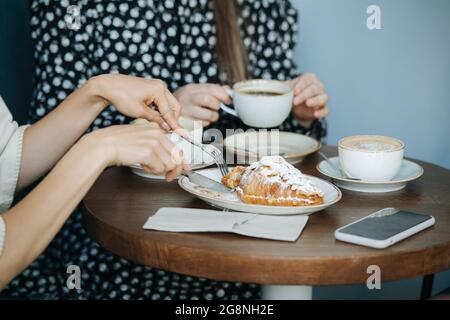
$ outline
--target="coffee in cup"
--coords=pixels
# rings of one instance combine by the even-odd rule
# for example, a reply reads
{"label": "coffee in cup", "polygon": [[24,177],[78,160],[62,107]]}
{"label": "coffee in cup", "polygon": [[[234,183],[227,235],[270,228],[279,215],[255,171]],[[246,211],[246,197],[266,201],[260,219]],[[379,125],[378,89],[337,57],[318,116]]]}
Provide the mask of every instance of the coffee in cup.
{"label": "coffee in cup", "polygon": [[367,135],[353,136],[342,139],[338,142],[340,164],[343,170],[352,177],[360,179],[364,181],[372,181],[377,182],[388,181],[395,177],[399,170],[403,159],[405,146],[403,142],[397,139],[383,136]]}
{"label": "coffee in cup", "polygon": [[265,90],[250,89],[248,90],[239,90],[240,93],[248,95],[261,96],[268,96],[268,97],[284,95],[283,94],[282,92]]}
{"label": "coffee in cup", "polygon": [[235,109],[232,109],[222,104],[221,109],[228,113],[241,119],[248,126],[259,128],[272,128],[281,125],[289,115],[292,106],[293,92],[292,88],[280,81],[272,80],[250,80],[237,83],[233,86],[233,89],[228,91],[229,95],[232,97]]}

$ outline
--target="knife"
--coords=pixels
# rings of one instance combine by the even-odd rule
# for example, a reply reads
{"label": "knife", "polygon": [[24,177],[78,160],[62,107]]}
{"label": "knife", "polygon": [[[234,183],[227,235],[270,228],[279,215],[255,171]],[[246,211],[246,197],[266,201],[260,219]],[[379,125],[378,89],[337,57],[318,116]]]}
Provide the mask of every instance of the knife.
{"label": "knife", "polygon": [[223,193],[230,193],[232,190],[228,188],[222,184],[207,177],[203,175],[197,173],[193,171],[183,171],[182,175],[187,177],[193,183],[201,187],[215,191]]}

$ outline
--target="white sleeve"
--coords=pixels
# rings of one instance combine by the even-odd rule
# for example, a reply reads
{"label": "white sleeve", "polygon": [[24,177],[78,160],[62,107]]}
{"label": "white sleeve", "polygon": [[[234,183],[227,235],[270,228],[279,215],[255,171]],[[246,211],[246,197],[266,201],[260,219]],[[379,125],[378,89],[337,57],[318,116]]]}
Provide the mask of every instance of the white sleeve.
{"label": "white sleeve", "polygon": [[6,230],[6,226],[1,214],[9,208],[13,201],[18,179],[21,164],[22,146],[24,133],[27,126],[19,127],[17,123],[13,121],[12,116],[0,95],[0,256],[3,250],[3,246]]}
{"label": "white sleeve", "polygon": [[10,206],[13,201],[20,170],[23,138],[26,126],[19,127],[17,123],[13,121],[12,116],[1,97],[0,98],[0,213],[6,211]]}
{"label": "white sleeve", "polygon": [[6,227],[3,219],[1,215],[0,216],[0,256],[2,255],[3,247],[4,240],[6,232]]}

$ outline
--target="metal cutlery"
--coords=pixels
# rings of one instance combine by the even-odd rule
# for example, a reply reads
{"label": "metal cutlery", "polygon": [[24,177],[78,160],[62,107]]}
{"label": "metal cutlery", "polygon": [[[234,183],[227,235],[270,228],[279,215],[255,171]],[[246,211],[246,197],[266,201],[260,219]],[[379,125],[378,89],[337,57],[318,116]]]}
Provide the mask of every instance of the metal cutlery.
{"label": "metal cutlery", "polygon": [[214,161],[218,167],[220,171],[222,176],[224,176],[228,174],[229,173],[229,169],[225,161],[222,153],[218,148],[211,144],[207,145],[208,146],[210,150],[207,149],[205,145],[197,143],[189,138],[184,137],[180,136],[182,139],[199,148],[204,152],[212,157]]}
{"label": "metal cutlery", "polygon": [[197,173],[193,171],[184,171],[183,170],[182,175],[188,178],[193,183],[199,186],[204,188],[222,193],[229,193],[233,191],[222,184],[203,175]]}

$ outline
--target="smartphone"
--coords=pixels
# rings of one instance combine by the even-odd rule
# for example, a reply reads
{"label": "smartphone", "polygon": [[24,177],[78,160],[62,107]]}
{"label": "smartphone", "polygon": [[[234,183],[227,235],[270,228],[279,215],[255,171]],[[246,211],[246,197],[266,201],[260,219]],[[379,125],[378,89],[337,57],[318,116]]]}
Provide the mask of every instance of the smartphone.
{"label": "smartphone", "polygon": [[435,219],[433,216],[398,210],[393,208],[385,208],[366,217],[340,228],[335,231],[335,238],[338,240],[351,243],[370,247],[380,249],[386,248],[425,229],[434,225]]}

